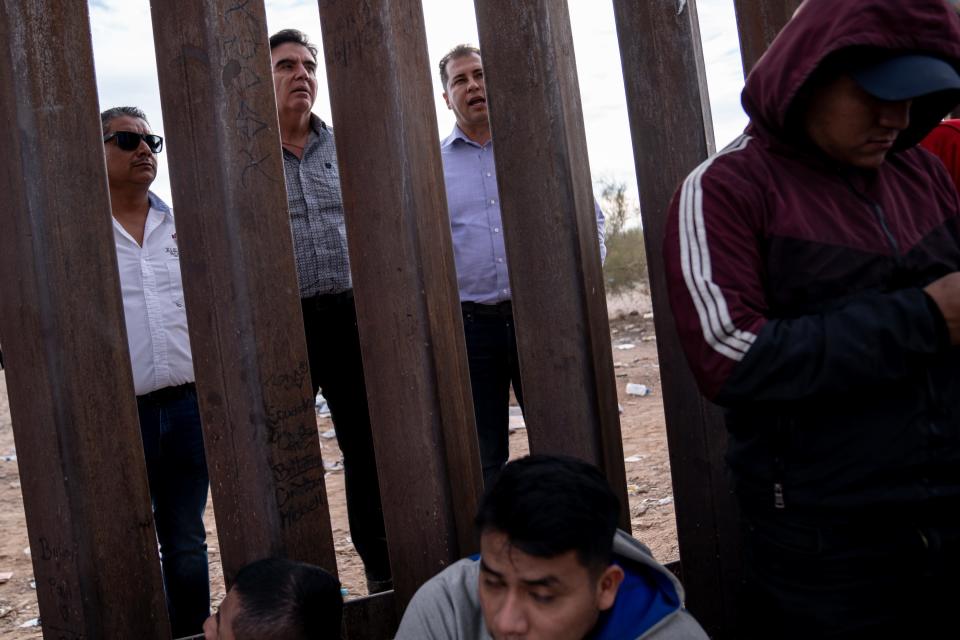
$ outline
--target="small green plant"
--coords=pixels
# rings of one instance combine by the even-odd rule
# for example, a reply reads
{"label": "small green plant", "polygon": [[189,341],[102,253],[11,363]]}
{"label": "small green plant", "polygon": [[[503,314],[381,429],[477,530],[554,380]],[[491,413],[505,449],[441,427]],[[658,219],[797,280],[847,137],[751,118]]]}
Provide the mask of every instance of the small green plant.
{"label": "small green plant", "polygon": [[635,221],[639,221],[639,208],[626,200],[626,183],[603,179],[600,183],[600,204],[606,216],[605,231],[605,240],[607,252],[604,270],[607,294],[619,294],[638,287],[646,288],[648,284],[647,267],[643,231],[639,225],[631,225]]}

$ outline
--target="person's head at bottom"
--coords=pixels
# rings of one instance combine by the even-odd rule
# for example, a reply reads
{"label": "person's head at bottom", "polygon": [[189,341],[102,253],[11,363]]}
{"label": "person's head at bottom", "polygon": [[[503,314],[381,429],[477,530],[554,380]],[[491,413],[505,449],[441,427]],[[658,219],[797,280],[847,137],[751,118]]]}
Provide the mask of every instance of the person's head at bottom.
{"label": "person's head at bottom", "polygon": [[619,512],[619,503],[600,471],[587,463],[572,458],[534,455],[509,463],[482,500],[475,522],[480,536],[481,552],[479,586],[479,600],[486,625],[493,638],[522,637],[528,639],[579,640],[587,636],[595,626],[601,613],[613,606],[625,572],[620,566],[612,563],[613,543]]}
{"label": "person's head at bottom", "polygon": [[323,640],[340,638],[343,601],[338,580],[326,571],[313,565],[277,558],[267,558],[248,564],[238,572],[233,584],[216,613],[208,618],[203,627],[205,640]]}

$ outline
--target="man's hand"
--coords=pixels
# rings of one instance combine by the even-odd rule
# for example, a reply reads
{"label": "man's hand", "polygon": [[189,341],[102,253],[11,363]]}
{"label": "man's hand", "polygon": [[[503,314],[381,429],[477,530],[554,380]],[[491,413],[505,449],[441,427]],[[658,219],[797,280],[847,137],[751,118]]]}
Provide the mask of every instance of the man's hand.
{"label": "man's hand", "polygon": [[954,346],[960,344],[960,272],[953,272],[931,283],[924,290],[937,304],[946,322],[949,332],[951,342]]}

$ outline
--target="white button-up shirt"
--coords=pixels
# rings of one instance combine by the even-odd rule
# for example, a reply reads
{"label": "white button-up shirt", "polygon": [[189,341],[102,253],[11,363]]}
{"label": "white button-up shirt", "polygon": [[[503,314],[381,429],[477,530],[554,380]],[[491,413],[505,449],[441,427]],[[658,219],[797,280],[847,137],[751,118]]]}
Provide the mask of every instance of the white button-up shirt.
{"label": "white button-up shirt", "polygon": [[167,387],[177,386],[194,381],[194,376],[182,285],[177,241],[172,210],[158,197],[149,193],[150,207],[146,221],[142,248],[117,220],[113,219],[115,239],[127,333],[136,395],[143,395]]}

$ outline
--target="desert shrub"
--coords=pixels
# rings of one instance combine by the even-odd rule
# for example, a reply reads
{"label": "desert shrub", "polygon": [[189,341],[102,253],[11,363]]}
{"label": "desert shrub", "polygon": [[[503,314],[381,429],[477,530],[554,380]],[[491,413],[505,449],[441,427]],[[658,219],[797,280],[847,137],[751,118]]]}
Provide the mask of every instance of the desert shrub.
{"label": "desert shrub", "polygon": [[647,288],[648,284],[647,266],[643,231],[639,224],[640,220],[638,207],[627,200],[625,183],[602,179],[599,199],[606,216],[605,240],[607,252],[604,270],[607,294],[619,294],[637,287]]}
{"label": "desert shrub", "polygon": [[604,267],[607,293],[616,294],[638,287],[647,288],[647,267],[643,231],[639,227],[622,230],[615,235],[607,237],[607,255]]}

